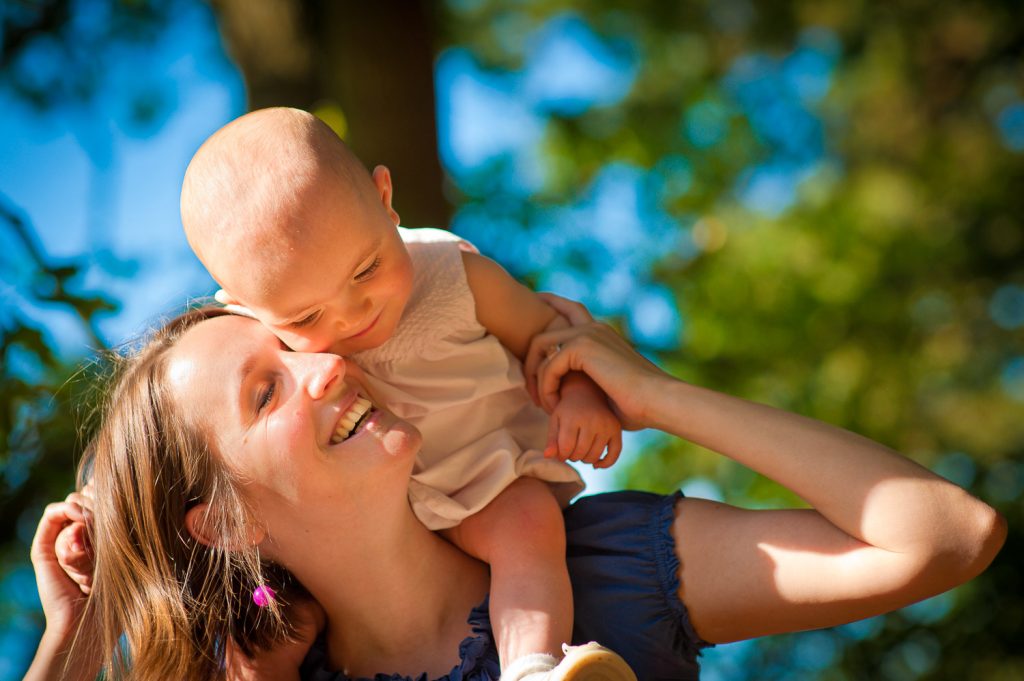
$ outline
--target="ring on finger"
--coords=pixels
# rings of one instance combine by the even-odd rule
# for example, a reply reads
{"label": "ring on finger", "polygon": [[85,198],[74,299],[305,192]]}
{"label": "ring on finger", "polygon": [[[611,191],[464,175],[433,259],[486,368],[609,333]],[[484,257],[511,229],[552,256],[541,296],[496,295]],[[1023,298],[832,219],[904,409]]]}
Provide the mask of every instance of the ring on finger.
{"label": "ring on finger", "polygon": [[563,346],[564,345],[560,342],[548,347],[546,351],[546,358],[550,359],[552,357],[562,350]]}

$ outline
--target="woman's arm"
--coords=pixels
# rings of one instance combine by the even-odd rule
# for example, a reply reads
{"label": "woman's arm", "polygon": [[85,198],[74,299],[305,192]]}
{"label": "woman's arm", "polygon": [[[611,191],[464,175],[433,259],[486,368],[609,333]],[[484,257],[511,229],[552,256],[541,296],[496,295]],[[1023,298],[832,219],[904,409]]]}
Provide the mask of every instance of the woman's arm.
{"label": "woman's arm", "polygon": [[[701,636],[712,643],[833,625],[885,612],[939,593],[974,577],[992,561],[1006,537],[1005,521],[995,510],[947,481],[881,445],[833,426],[678,381],[640,357],[609,327],[588,321],[577,309],[559,309],[578,326],[536,338],[527,367],[536,367],[540,395],[549,400],[560,373],[572,369],[586,372],[605,391],[625,422],[635,427],[655,427],[718,452],[788,487],[812,505],[808,510],[749,511],[702,500],[683,500],[677,510],[676,539],[682,566],[683,592],[693,622]],[[547,348],[561,347],[551,356]]]}

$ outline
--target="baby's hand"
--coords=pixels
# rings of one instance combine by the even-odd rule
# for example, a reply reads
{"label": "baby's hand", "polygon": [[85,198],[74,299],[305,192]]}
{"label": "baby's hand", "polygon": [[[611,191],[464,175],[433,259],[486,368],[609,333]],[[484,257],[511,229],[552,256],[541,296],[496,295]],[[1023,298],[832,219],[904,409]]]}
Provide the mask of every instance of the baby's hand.
{"label": "baby's hand", "polygon": [[560,400],[551,413],[549,425],[548,442],[544,452],[545,456],[588,463],[597,468],[608,468],[616,462],[621,452],[622,440],[622,426],[610,408],[603,392],[584,374],[574,373],[568,375],[562,380]]}

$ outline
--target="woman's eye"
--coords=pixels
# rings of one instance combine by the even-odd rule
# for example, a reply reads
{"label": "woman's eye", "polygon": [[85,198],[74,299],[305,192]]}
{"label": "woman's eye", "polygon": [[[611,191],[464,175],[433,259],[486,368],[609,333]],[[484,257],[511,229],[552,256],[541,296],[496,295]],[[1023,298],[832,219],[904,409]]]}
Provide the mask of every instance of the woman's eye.
{"label": "woman's eye", "polygon": [[261,412],[264,408],[268,406],[272,399],[276,389],[276,384],[272,383],[271,382],[259,397],[258,403],[257,412]]}
{"label": "woman's eye", "polygon": [[355,278],[360,281],[368,278],[373,275],[380,265],[381,259],[378,255],[374,260],[367,268],[357,274]]}

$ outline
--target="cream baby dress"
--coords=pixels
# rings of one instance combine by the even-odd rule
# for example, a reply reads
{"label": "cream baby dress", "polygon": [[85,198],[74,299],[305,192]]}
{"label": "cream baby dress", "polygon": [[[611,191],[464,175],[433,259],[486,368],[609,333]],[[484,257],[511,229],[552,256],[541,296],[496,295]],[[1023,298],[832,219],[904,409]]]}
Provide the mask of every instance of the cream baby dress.
{"label": "cream baby dress", "polygon": [[483,508],[517,477],[528,476],[548,481],[563,507],[585,487],[578,473],[567,463],[543,457],[549,417],[533,404],[525,390],[520,361],[477,321],[474,299],[467,283],[461,251],[476,251],[471,244],[441,229],[399,229],[413,262],[414,276],[412,294],[394,335],[385,344],[352,356],[368,375],[371,390],[391,411],[417,426],[423,436],[422,448],[417,457],[409,487],[409,501],[418,518],[431,530],[453,527]]}

